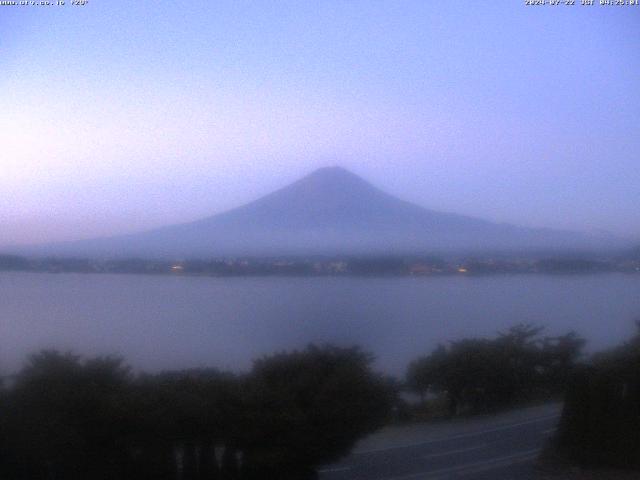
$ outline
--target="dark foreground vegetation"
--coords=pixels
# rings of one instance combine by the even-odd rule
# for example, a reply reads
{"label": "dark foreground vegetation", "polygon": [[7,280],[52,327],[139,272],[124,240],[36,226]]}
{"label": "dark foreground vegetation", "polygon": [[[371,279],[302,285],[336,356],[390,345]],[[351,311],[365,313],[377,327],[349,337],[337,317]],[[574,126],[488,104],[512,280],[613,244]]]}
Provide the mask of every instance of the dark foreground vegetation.
{"label": "dark foreground vegetation", "polygon": [[547,457],[562,464],[601,468],[606,467],[640,470],[640,320],[637,335],[620,347],[585,358],[581,355],[585,341],[573,332],[557,337],[541,336],[543,329],[529,325],[518,325],[492,339],[463,339],[437,348],[429,355],[413,361],[407,370],[407,386],[424,398],[423,408],[437,408],[444,403],[444,411],[450,416],[488,412],[522,403],[539,400],[564,399],[564,407],[557,434],[548,450]]}
{"label": "dark foreground vegetation", "polygon": [[573,332],[557,337],[542,336],[543,328],[521,323],[494,338],[471,338],[452,342],[447,346],[440,345],[429,355],[418,359],[411,363],[407,372],[407,384],[410,389],[419,394],[429,405],[428,398],[445,398],[447,415],[472,414],[493,411],[525,402],[558,398],[562,395],[567,380],[580,359],[585,341]]}
{"label": "dark foreground vegetation", "polygon": [[348,452],[358,438],[378,427],[388,418],[393,394],[386,381],[370,370],[371,358],[361,350],[311,346],[303,351],[275,355],[257,360],[250,374],[238,376],[213,370],[197,370],[133,376],[122,360],[113,358],[81,359],[73,355],[47,351],[32,356],[23,369],[3,392],[0,408],[0,478],[10,480],[105,479],[185,479],[310,479],[315,477],[315,466],[335,460]]}
{"label": "dark foreground vegetation", "polygon": [[567,387],[565,406],[554,448],[559,455],[579,464],[589,466],[609,466],[640,470],[640,321],[637,335],[626,344],[612,350],[596,355],[591,363],[582,367],[572,375]]}
{"label": "dark foreground vegetation", "polygon": [[399,397],[399,383],[371,371],[372,357],[355,347],[309,346],[305,350],[272,355],[256,360],[250,373],[238,375],[211,369],[204,369],[133,375],[122,359],[109,357],[83,359],[72,354],[46,350],[30,357],[19,374],[5,379],[0,394],[0,478],[11,480],[57,480],[76,479],[99,480],[169,480],[240,479],[306,480],[316,478],[316,467],[335,461],[349,452],[358,439],[394,418],[411,418],[411,413],[440,404],[447,416],[489,412],[524,403],[567,397],[554,451],[575,463],[640,468],[640,333],[627,344],[589,359],[582,359],[584,340],[574,333],[552,337],[543,335],[543,328],[521,323],[492,338],[470,338],[452,342],[409,364],[405,386],[422,397],[423,403],[409,408]]}

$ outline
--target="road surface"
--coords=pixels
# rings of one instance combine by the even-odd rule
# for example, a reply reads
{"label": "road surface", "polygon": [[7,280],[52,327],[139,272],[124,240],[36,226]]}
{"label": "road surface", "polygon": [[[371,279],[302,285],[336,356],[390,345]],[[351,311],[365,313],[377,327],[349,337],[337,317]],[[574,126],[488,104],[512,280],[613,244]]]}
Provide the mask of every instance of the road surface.
{"label": "road surface", "polygon": [[431,424],[425,424],[386,428],[360,442],[349,456],[339,463],[318,469],[320,480],[440,480],[453,479],[484,480],[524,480],[534,477],[534,462],[545,443],[555,430],[561,410],[561,404],[548,404],[491,416]]}

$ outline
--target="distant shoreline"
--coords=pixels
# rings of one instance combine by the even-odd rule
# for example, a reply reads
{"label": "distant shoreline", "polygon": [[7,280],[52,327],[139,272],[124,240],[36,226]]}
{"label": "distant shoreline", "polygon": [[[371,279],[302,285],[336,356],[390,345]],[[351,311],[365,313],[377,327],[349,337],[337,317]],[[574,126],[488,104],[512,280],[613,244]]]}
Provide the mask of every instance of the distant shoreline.
{"label": "distant shoreline", "polygon": [[448,260],[433,257],[407,256],[330,257],[324,258],[240,258],[180,261],[133,259],[107,260],[95,260],[83,258],[31,258],[0,254],[0,272],[16,271],[40,273],[137,274],[227,278],[232,277],[429,277],[452,276],[479,276],[515,274],[590,274],[613,273],[640,274],[640,259],[630,258],[595,258],[573,257],[529,258],[498,258],[488,257]]}

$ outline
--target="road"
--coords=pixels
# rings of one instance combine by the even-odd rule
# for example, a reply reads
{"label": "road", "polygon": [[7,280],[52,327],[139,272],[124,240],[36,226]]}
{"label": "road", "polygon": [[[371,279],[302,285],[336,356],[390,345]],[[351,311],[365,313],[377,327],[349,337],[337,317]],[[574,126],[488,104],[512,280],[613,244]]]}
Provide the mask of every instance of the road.
{"label": "road", "polygon": [[386,428],[360,442],[349,456],[339,463],[321,468],[319,472],[320,480],[436,480],[457,479],[480,480],[522,480],[534,478],[534,462],[544,444],[555,430],[561,410],[561,404],[546,404],[492,416],[432,424],[425,424]]}

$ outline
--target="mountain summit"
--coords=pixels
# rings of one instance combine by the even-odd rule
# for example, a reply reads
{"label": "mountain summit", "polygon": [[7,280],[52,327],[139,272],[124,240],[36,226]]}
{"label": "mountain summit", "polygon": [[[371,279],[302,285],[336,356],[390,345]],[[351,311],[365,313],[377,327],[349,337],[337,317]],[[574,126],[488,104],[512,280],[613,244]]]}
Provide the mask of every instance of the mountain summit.
{"label": "mountain summit", "polygon": [[48,253],[118,257],[127,256],[160,257],[211,257],[233,255],[324,254],[347,253],[415,253],[457,251],[592,248],[596,246],[594,239],[577,233],[515,227],[455,214],[433,211],[399,199],[384,192],[353,173],[341,167],[325,167],[317,170],[295,182],[248,204],[229,211],[193,222],[160,228],[136,234],[51,245],[41,251]]}

